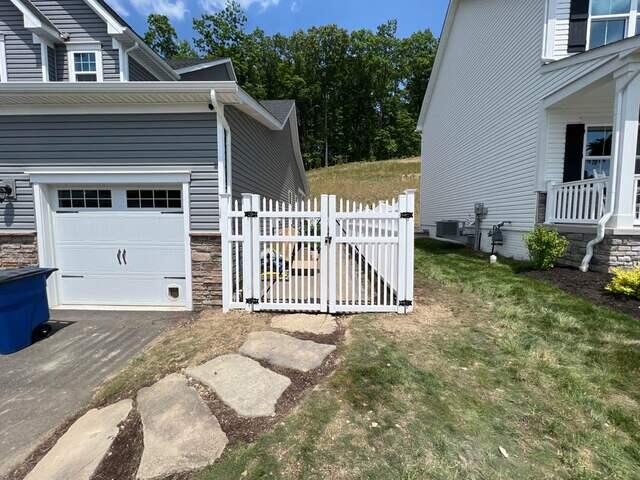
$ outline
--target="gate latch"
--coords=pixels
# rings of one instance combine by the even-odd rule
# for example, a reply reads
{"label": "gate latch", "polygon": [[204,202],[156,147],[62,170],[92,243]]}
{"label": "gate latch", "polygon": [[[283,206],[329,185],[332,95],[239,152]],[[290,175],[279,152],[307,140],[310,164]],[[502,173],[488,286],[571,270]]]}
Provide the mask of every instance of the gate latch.
{"label": "gate latch", "polygon": [[414,216],[413,212],[403,212],[400,214],[400,218],[403,219],[409,219],[414,217]]}
{"label": "gate latch", "polygon": [[325,244],[329,245],[332,241],[332,237],[330,236],[326,236],[325,239]]}
{"label": "gate latch", "polygon": [[244,216],[248,218],[257,218],[258,216],[258,212],[256,211],[246,211]]}

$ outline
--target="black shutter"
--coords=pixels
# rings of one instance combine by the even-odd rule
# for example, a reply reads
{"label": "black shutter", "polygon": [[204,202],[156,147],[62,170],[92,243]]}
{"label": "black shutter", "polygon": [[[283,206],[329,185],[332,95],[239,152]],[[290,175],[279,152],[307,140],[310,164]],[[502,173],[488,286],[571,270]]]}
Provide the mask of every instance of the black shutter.
{"label": "black shutter", "polygon": [[566,139],[565,148],[564,167],[563,182],[568,182],[581,180],[582,174],[583,149],[585,128],[584,124],[568,124],[566,131]]}
{"label": "black shutter", "polygon": [[589,0],[571,0],[568,45],[568,53],[584,52],[586,50],[587,30],[589,11]]}

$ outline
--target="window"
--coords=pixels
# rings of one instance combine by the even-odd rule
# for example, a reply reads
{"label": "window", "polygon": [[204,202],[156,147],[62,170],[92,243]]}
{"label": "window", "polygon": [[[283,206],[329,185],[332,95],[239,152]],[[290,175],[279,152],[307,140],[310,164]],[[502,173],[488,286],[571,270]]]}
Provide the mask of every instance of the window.
{"label": "window", "polygon": [[612,127],[589,127],[586,131],[585,153],[584,157],[583,174],[583,179],[588,179],[606,176],[609,176],[611,159],[612,139]]}
{"label": "window", "polygon": [[102,55],[101,46],[100,42],[87,42],[85,43],[67,43],[69,74],[69,80],[72,82],[103,82]]}
{"label": "window", "polygon": [[127,208],[138,209],[178,209],[182,208],[181,190],[127,190]]}
{"label": "window", "polygon": [[58,190],[58,204],[59,208],[112,208],[112,195],[110,190],[67,189],[63,190]]}
{"label": "window", "polygon": [[75,78],[77,82],[97,82],[97,73],[96,54],[93,52],[85,52],[83,53],[74,53],[74,64]]}
{"label": "window", "polygon": [[591,0],[590,8],[589,27],[589,48],[595,48],[609,44],[623,39],[629,35],[635,34],[638,30],[636,19],[638,0]]}

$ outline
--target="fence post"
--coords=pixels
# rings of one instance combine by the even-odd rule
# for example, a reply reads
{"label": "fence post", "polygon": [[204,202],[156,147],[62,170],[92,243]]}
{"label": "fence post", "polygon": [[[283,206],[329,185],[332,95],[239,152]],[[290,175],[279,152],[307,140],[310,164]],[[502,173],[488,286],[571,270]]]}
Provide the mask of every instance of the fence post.
{"label": "fence post", "polygon": [[407,207],[406,212],[411,213],[411,215],[406,222],[406,269],[405,300],[409,302],[405,312],[409,313],[413,311],[414,292],[414,246],[415,224],[415,198],[416,190],[407,190],[405,191],[407,198]]}
{"label": "fence post", "polygon": [[231,208],[231,195],[226,193],[219,196],[220,220],[221,242],[222,268],[222,289],[223,313],[229,312],[231,303],[233,276],[231,261],[231,250],[230,237],[232,234],[230,227],[229,216],[229,212]]}
{"label": "fence post", "polygon": [[253,290],[253,280],[252,269],[253,261],[252,246],[253,242],[252,227],[252,219],[246,214],[252,210],[252,194],[242,193],[242,211],[244,215],[242,219],[243,248],[242,251],[243,275],[242,279],[243,291],[243,296],[246,303],[246,310],[251,311],[253,306],[250,299],[254,299]]}
{"label": "fence post", "polygon": [[[337,203],[335,195],[328,195],[326,202],[322,201],[323,207],[326,203],[326,214],[323,212],[323,219],[326,223],[326,234],[329,238],[329,243],[322,248],[325,252],[322,265],[325,272],[328,272],[328,282],[325,277],[323,281],[324,292],[323,305],[328,304],[328,309],[329,313],[336,313],[336,284],[337,280],[336,269],[337,264],[336,227],[336,209]],[[328,284],[328,293],[327,290],[327,282]]]}
{"label": "fence post", "polygon": [[[259,216],[260,208],[260,195],[255,194],[251,196],[251,209],[256,215],[251,218],[252,228],[252,279],[253,283],[252,290],[254,302],[259,302],[261,297],[260,292],[261,275],[262,271],[261,266],[261,248],[259,236],[260,236],[260,220]],[[260,310],[259,303],[254,303],[253,308],[256,311]]]}
{"label": "fence post", "polygon": [[397,313],[405,313],[405,307],[402,303],[405,301],[406,289],[407,245],[407,229],[406,227],[407,219],[403,218],[403,213],[407,212],[407,195],[402,193],[399,197],[398,208],[398,258],[397,281]]}

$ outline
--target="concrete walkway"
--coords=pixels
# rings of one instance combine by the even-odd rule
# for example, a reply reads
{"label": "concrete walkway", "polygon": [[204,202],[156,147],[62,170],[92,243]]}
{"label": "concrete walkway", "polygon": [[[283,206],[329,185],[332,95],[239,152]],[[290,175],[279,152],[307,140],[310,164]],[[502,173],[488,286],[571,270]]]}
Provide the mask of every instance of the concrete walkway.
{"label": "concrete walkway", "polygon": [[91,399],[94,391],[106,378],[119,370],[167,327],[179,320],[189,318],[189,314],[152,312],[146,313],[120,312],[52,311],[51,322],[57,331],[48,338],[14,354],[0,356],[0,479],[25,459],[29,453],[69,416],[74,414],[86,406]]}
{"label": "concrete walkway", "polygon": [[[138,391],[137,406],[143,425],[144,448],[137,476],[138,480],[149,480],[200,469],[212,463],[222,455],[228,440],[218,421],[193,387],[189,385],[187,376],[209,387],[220,399],[242,417],[263,417],[275,415],[278,401],[291,384],[290,379],[273,371],[248,357],[263,360],[267,363],[307,372],[321,366],[326,357],[335,350],[335,346],[300,340],[285,334],[265,331],[251,333],[239,352],[247,356],[236,354],[223,355],[197,367],[187,369],[186,375],[171,374],[153,385]],[[89,479],[86,473],[92,473],[107,452],[117,433],[117,425],[128,415],[132,401],[127,400],[98,411],[92,411],[78,420],[58,441],[51,451],[37,465],[27,480],[44,480],[43,472],[51,471],[64,473],[50,478],[64,480],[67,472],[82,472],[68,478]],[[289,322],[279,317],[274,324],[305,333],[336,331],[337,325],[334,319],[325,316],[318,322],[310,321],[307,329],[302,321],[302,316]],[[117,414],[107,414],[113,410]]]}

